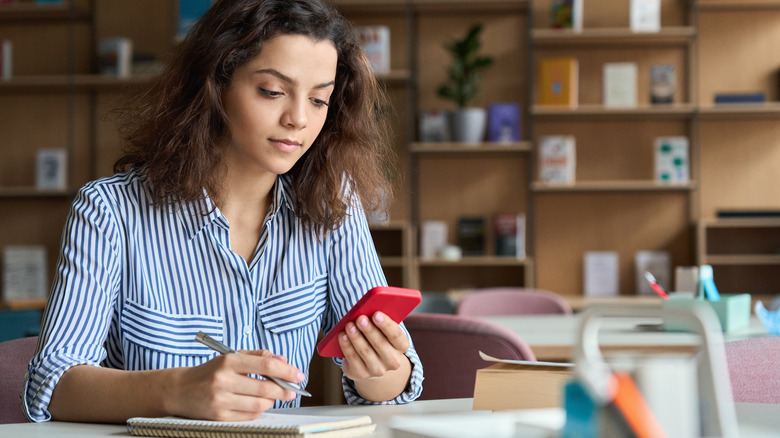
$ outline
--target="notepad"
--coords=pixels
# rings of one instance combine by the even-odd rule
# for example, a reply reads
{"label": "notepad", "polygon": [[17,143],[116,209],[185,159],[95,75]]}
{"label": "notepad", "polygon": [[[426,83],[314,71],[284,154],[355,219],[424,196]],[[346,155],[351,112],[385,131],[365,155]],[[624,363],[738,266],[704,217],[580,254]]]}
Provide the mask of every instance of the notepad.
{"label": "notepad", "polygon": [[191,437],[275,437],[310,437],[314,438],[363,436],[372,433],[376,426],[368,416],[321,416],[266,413],[253,420],[236,422],[225,422],[187,419],[175,417],[152,418],[142,417],[130,418],[127,422],[128,433],[135,436],[176,437],[184,438]]}

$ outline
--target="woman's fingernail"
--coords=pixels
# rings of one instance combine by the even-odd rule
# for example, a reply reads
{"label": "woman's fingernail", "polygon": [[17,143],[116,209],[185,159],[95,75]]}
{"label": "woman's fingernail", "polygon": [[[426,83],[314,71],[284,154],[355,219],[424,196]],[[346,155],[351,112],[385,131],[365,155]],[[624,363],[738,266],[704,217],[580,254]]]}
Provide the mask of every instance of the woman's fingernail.
{"label": "woman's fingernail", "polygon": [[364,316],[363,316],[358,319],[358,320],[359,325],[364,328],[368,326],[368,318]]}
{"label": "woman's fingernail", "polygon": [[348,336],[345,334],[344,333],[341,337],[342,340],[346,342],[347,340],[348,342]]}
{"label": "woman's fingernail", "polygon": [[378,323],[380,323],[384,321],[385,317],[385,315],[381,312],[376,312],[374,315],[374,320]]}
{"label": "woman's fingernail", "polygon": [[305,380],[305,375],[301,372],[299,371],[297,376],[298,382],[301,382]]}

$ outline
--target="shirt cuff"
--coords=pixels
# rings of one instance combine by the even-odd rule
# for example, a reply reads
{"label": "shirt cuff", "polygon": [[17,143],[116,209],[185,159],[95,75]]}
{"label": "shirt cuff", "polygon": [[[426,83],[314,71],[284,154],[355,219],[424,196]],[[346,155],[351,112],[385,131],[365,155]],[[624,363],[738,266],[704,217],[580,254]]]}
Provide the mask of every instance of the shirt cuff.
{"label": "shirt cuff", "polygon": [[[422,394],[423,370],[422,365],[416,352],[412,346],[405,354],[411,363],[412,368],[411,373],[410,380],[404,392],[403,392],[393,399],[379,402],[371,401],[365,399],[357,392],[354,381],[342,374],[342,384],[346,401],[351,405],[355,404],[366,405],[391,405],[408,403],[417,399]],[[343,358],[337,358],[333,360],[341,367]]]}

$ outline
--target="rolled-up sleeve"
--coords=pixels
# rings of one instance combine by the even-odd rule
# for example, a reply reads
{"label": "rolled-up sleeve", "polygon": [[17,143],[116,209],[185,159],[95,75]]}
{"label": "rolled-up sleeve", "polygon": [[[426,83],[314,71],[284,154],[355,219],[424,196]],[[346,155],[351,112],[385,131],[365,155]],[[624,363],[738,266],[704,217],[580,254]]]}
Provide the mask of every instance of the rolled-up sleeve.
{"label": "rolled-up sleeve", "polygon": [[65,371],[73,366],[81,364],[99,365],[106,356],[104,343],[112,315],[113,304],[118,286],[121,262],[117,247],[119,237],[117,222],[98,191],[88,184],[80,190],[71,208],[63,232],[61,249],[49,299],[43,319],[38,350],[29,365],[24,391],[24,402],[26,414],[31,421],[46,421],[51,419],[48,408],[54,388]]}
{"label": "rolled-up sleeve", "polygon": [[[386,286],[387,282],[377,255],[365,215],[360,206],[350,209],[343,225],[330,234],[329,255],[329,310],[323,319],[323,331],[327,332],[368,290],[375,286]],[[423,369],[408,332],[405,327],[400,324],[409,339],[410,348],[405,353],[412,365],[411,377],[405,391],[392,400],[380,402],[367,401],[358,393],[352,380],[342,375],[342,383],[346,400],[350,404],[399,404],[411,402],[419,397],[422,391]],[[334,362],[341,367],[342,359],[337,357]]]}

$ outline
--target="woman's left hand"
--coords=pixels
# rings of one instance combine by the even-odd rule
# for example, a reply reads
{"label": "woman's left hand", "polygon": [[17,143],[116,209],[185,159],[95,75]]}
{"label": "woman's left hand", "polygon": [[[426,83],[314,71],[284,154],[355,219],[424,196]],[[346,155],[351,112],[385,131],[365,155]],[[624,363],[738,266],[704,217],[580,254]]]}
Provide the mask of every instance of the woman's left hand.
{"label": "woman's left hand", "polygon": [[404,391],[411,373],[411,364],[405,353],[410,346],[406,333],[398,324],[381,312],[375,312],[372,317],[362,316],[347,324],[345,331],[339,334],[338,340],[344,355],[342,367],[344,374],[355,382],[358,391],[365,399],[373,401],[382,401],[391,400]]}

